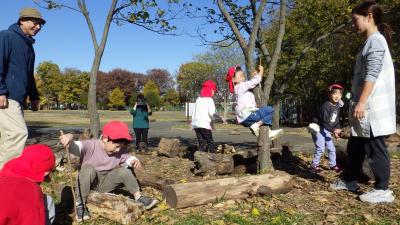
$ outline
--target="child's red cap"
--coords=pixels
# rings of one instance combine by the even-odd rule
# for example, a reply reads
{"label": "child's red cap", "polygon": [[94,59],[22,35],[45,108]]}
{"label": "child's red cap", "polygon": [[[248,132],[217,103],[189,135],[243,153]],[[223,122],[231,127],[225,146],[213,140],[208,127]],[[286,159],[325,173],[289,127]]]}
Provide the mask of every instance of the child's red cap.
{"label": "child's red cap", "polygon": [[332,91],[334,89],[339,89],[343,90],[344,89],[343,86],[342,86],[339,84],[335,84],[337,83],[330,85],[328,89],[330,90],[328,91]]}
{"label": "child's red cap", "polygon": [[226,76],[226,80],[228,83],[229,87],[229,91],[232,93],[234,93],[234,88],[232,79],[233,79],[236,69],[237,66],[233,66],[235,67],[230,67],[227,72]]}
{"label": "child's red cap", "polygon": [[214,82],[212,80],[208,80],[206,81],[202,84],[202,88],[200,94],[201,97],[212,97],[213,95],[212,96],[212,91],[217,92],[216,86]]}
{"label": "child's red cap", "polygon": [[129,128],[128,127],[124,122],[120,121],[110,121],[103,126],[102,133],[103,136],[107,136],[108,138],[112,140],[123,139],[130,141],[132,140],[132,138],[129,132]]}

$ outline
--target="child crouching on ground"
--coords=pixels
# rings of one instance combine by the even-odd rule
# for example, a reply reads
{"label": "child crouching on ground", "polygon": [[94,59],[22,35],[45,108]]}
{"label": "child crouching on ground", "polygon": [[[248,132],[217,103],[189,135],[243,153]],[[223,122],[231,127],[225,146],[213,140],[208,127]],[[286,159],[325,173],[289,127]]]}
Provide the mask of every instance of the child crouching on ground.
{"label": "child crouching on ground", "polygon": [[143,204],[147,210],[153,208],[159,201],[146,197],[142,195],[137,181],[132,172],[128,167],[134,167],[136,168],[141,166],[140,161],[135,157],[128,154],[127,146],[132,139],[127,125],[120,121],[112,121],[104,125],[101,138],[82,141],[73,141],[73,135],[69,134],[63,135],[59,137],[61,143],[65,146],[69,145],[70,152],[75,155],[80,156],[82,164],[77,178],[76,199],[76,217],[78,221],[90,219],[90,214],[86,206],[86,201],[90,191],[94,189],[99,192],[111,192],[119,188],[121,184],[134,196],[134,199]]}
{"label": "child crouching on ground", "polygon": [[212,123],[212,119],[216,112],[215,106],[214,102],[212,98],[216,91],[216,86],[214,82],[209,79],[202,84],[202,88],[199,96],[196,101],[195,105],[195,109],[192,116],[192,127],[195,131],[199,144],[199,151],[207,151],[215,154],[215,146],[212,135],[212,131],[213,127]]}
{"label": "child crouching on ground", "polygon": [[[272,122],[273,113],[274,111],[272,107],[268,106],[263,106],[257,109],[254,95],[250,90],[254,88],[261,82],[264,71],[263,66],[259,65],[259,73],[254,72],[253,78],[247,81],[246,80],[243,70],[238,66],[229,68],[228,72],[226,76],[226,80],[229,84],[229,91],[234,94],[234,108],[238,123],[239,123],[246,127],[250,127],[253,134],[258,137],[259,133],[260,126],[264,125],[271,126]],[[274,140],[281,134],[283,130],[279,129],[280,130],[269,130],[269,136],[270,140]]]}
{"label": "child crouching on ground", "polygon": [[329,165],[331,169],[337,172],[341,172],[341,168],[338,167],[336,163],[336,151],[335,146],[333,142],[333,137],[338,138],[341,132],[339,119],[340,115],[340,109],[343,105],[342,98],[343,87],[338,84],[334,84],[328,87],[329,100],[324,102],[320,108],[318,114],[318,119],[319,131],[318,129],[312,132],[312,137],[316,147],[313,158],[311,166],[313,171],[319,174],[322,170],[319,165],[321,156],[323,155],[326,147],[329,153]]}

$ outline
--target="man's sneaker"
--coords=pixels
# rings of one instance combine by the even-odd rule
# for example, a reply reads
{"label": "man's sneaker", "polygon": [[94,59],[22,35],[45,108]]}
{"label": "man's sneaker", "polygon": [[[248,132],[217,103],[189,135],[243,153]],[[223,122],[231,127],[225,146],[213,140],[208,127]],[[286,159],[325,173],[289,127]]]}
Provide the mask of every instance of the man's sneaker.
{"label": "man's sneaker", "polygon": [[274,140],[280,136],[282,134],[283,130],[284,129],[280,129],[276,130],[270,130],[269,133],[269,137],[270,141]]}
{"label": "man's sneaker", "polygon": [[255,136],[258,137],[259,135],[260,125],[256,123],[255,123],[251,125],[250,128],[250,129]]}
{"label": "man's sneaker", "polygon": [[76,218],[78,222],[81,222],[85,220],[89,220],[91,218],[90,213],[87,208],[87,207],[82,204],[80,204],[76,206]]}
{"label": "man's sneaker", "polygon": [[329,168],[332,170],[333,170],[338,173],[342,172],[342,169],[336,165]]}
{"label": "man's sneaker", "polygon": [[319,166],[313,165],[312,164],[311,168],[313,172],[318,174],[322,172],[322,170]]}
{"label": "man's sneaker", "polygon": [[335,182],[331,184],[330,185],[330,189],[333,190],[346,190],[350,191],[355,192],[360,188],[356,181],[347,182],[340,179]]}
{"label": "man's sneaker", "polygon": [[159,201],[156,199],[149,198],[144,196],[140,196],[138,200],[137,198],[137,201],[143,204],[146,210],[150,210],[151,209],[158,204]]}
{"label": "man's sneaker", "polygon": [[370,191],[360,195],[359,197],[361,201],[365,202],[374,203],[388,203],[393,202],[395,198],[392,191],[388,189],[389,190],[381,190],[373,189]]}

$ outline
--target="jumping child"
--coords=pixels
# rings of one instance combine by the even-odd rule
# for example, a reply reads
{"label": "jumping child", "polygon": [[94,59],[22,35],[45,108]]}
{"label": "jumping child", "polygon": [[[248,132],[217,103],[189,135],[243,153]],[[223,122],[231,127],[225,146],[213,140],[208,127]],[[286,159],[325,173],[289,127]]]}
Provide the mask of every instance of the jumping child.
{"label": "jumping child", "polygon": [[73,141],[73,134],[60,135],[59,140],[65,146],[69,145],[70,152],[75,155],[80,156],[82,164],[77,177],[76,200],[76,217],[78,221],[90,219],[90,214],[86,206],[86,201],[91,190],[95,189],[100,192],[111,192],[123,185],[133,196],[135,200],[143,204],[146,210],[153,208],[159,201],[146,197],[142,195],[137,181],[132,172],[128,167],[133,167],[137,168],[141,166],[140,161],[134,156],[128,155],[127,145],[132,139],[127,125],[120,121],[111,121],[104,125],[102,131],[102,136],[98,139],[93,139],[82,141]]}
{"label": "jumping child", "polygon": [[[254,87],[261,82],[264,72],[264,68],[260,64],[259,69],[259,74],[255,71],[252,79],[246,81],[245,75],[242,69],[238,66],[229,68],[226,76],[226,80],[229,85],[229,91],[234,94],[234,105],[233,105],[238,123],[239,123],[246,127],[250,127],[253,134],[257,137],[259,136],[259,132],[260,126],[264,125],[271,126],[272,122],[273,113],[274,111],[272,107],[268,106],[262,106],[261,108],[257,108],[255,99],[254,95],[251,91]],[[283,132],[282,128],[277,130],[269,130],[269,136],[270,140],[274,140]]]}
{"label": "jumping child", "polygon": [[214,82],[209,79],[202,84],[202,88],[199,96],[196,101],[195,105],[195,109],[192,116],[192,127],[195,131],[199,144],[199,151],[207,151],[213,153],[215,152],[215,146],[212,135],[212,131],[213,127],[212,123],[212,119],[216,111],[214,102],[212,98],[216,91],[216,86]]}
{"label": "jumping child", "polygon": [[341,132],[340,125],[339,117],[340,113],[340,109],[343,105],[343,102],[341,100],[343,91],[343,87],[338,84],[331,84],[328,89],[329,100],[324,102],[319,109],[317,121],[319,126],[319,131],[311,134],[316,147],[313,158],[312,162],[311,167],[314,172],[318,173],[323,172],[319,165],[321,156],[323,155],[326,147],[329,153],[329,165],[331,169],[337,172],[341,172],[341,168],[338,167],[336,163],[336,150],[335,146],[333,142],[333,137],[338,138]]}

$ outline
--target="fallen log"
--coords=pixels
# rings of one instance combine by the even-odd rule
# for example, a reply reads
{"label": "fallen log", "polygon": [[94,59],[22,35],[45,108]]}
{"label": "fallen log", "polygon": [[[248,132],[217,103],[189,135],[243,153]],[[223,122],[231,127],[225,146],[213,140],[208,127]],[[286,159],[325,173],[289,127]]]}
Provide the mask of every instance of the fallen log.
{"label": "fallen log", "polygon": [[189,183],[185,183],[169,185],[165,187],[163,194],[166,201],[169,206],[175,208],[182,208],[212,203],[222,199],[224,200],[233,199],[242,199],[259,194],[269,194],[286,193],[292,189],[291,176],[285,172],[281,171],[277,171],[267,174],[228,178]]}
{"label": "fallen log", "polygon": [[157,153],[158,151],[158,155],[164,156],[172,158],[178,156],[184,149],[185,148],[181,148],[180,141],[179,139],[175,139],[161,138],[160,142],[159,143]]}
{"label": "fallen log", "polygon": [[88,198],[87,205],[90,211],[91,212],[99,215],[106,218],[117,222],[123,224],[131,224],[138,219],[142,215],[144,211],[144,207],[141,203],[134,201],[134,200],[124,196],[107,193],[101,193],[92,191]]}
{"label": "fallen log", "polygon": [[203,151],[197,151],[194,155],[194,159],[195,167],[194,171],[193,171],[195,175],[210,175],[212,176],[217,175],[230,174],[233,172],[234,168],[234,163],[232,155],[220,154],[201,152]]}
{"label": "fallen log", "polygon": [[170,179],[167,179],[161,176],[156,174],[150,173],[145,172],[143,169],[139,169],[135,168],[134,171],[135,176],[137,179],[137,180],[141,187],[145,186],[149,186],[157,189],[163,191],[166,186],[167,185],[175,183],[175,181]]}

